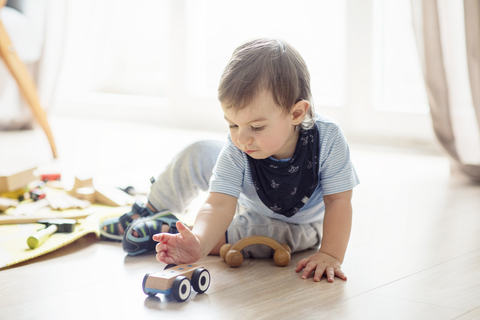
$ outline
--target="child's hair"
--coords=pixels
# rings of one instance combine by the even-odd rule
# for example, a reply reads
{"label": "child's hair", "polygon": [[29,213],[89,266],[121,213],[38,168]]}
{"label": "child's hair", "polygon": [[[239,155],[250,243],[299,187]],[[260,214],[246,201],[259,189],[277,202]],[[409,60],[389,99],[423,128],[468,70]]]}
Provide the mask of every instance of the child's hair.
{"label": "child's hair", "polygon": [[301,125],[305,130],[314,126],[315,117],[310,86],[310,76],[305,62],[296,49],[283,40],[262,38],[250,41],[237,48],[234,52],[222,75],[218,90],[218,100],[228,108],[234,108],[236,112],[241,110],[251,103],[262,90],[266,90],[271,93],[276,104],[282,108],[285,113],[289,112],[294,104],[302,100],[307,100],[311,104],[306,116]]}

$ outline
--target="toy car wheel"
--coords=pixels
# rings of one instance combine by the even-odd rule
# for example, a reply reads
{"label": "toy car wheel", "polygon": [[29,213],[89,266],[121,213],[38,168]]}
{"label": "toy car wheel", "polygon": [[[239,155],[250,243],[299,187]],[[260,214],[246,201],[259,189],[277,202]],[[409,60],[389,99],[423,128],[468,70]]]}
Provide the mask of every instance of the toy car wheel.
{"label": "toy car wheel", "polygon": [[283,249],[279,249],[275,251],[274,256],[274,261],[277,265],[281,267],[286,266],[289,262],[291,257],[289,252],[287,250]]}
{"label": "toy car wheel", "polygon": [[191,284],[188,278],[187,278],[183,276],[178,276],[174,281],[172,288],[172,292],[173,298],[179,302],[183,302],[183,301],[187,300],[190,295],[191,291]]}
{"label": "toy car wheel", "polygon": [[220,255],[223,260],[225,260],[226,256],[226,255],[233,245],[231,244],[225,244],[221,247],[220,251]]}
{"label": "toy car wheel", "polygon": [[243,262],[243,257],[242,253],[237,250],[230,250],[226,255],[226,256],[225,260],[228,265],[232,267],[239,267]]}
{"label": "toy car wheel", "polygon": [[155,296],[155,293],[147,292],[146,289],[146,284],[148,277],[153,273],[147,273],[144,277],[142,284],[142,286],[143,292],[147,295],[151,297]]}
{"label": "toy car wheel", "polygon": [[203,293],[209,288],[210,282],[210,278],[211,280],[208,270],[201,268],[197,268],[194,272],[192,276],[192,285],[194,290],[198,293]]}

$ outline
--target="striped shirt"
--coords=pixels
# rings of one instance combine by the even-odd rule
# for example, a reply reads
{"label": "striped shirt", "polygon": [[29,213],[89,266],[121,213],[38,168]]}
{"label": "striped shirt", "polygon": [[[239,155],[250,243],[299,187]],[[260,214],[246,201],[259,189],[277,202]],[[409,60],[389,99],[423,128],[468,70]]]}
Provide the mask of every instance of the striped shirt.
{"label": "striped shirt", "polygon": [[252,211],[269,217],[296,224],[305,224],[323,220],[325,205],[322,196],[348,191],[360,183],[350,158],[349,146],[338,124],[325,116],[317,116],[316,123],[319,133],[319,175],[320,181],[315,191],[305,205],[299,212],[290,218],[274,212],[263,204],[256,192],[251,176],[247,155],[234,145],[229,134],[226,144],[220,154],[213,171],[213,175],[210,181],[210,192],[218,192],[236,197],[241,205],[248,211]]}

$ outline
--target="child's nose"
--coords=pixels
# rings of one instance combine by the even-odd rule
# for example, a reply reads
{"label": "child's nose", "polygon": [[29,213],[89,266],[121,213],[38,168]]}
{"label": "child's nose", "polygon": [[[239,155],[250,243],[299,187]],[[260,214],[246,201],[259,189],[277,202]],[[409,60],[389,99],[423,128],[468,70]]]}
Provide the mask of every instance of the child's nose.
{"label": "child's nose", "polygon": [[253,139],[252,138],[250,134],[244,130],[240,130],[238,134],[237,139],[238,143],[242,145],[247,145],[251,144]]}

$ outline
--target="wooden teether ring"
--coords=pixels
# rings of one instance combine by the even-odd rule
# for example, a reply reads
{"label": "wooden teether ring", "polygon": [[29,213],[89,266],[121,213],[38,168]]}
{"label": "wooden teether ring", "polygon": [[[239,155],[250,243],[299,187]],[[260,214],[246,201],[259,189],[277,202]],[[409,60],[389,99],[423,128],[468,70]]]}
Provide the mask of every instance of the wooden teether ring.
{"label": "wooden teether ring", "polygon": [[230,267],[237,267],[241,265],[243,261],[243,256],[240,251],[246,247],[255,244],[261,244],[266,245],[270,247],[275,251],[274,256],[274,262],[279,266],[285,266],[289,263],[291,250],[288,245],[284,244],[280,244],[276,241],[268,237],[262,236],[252,236],[243,239],[239,241],[234,245],[228,244],[223,245],[220,250],[220,255]]}

